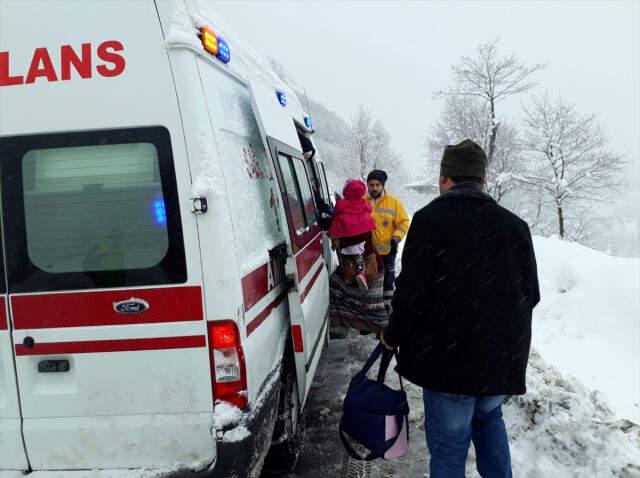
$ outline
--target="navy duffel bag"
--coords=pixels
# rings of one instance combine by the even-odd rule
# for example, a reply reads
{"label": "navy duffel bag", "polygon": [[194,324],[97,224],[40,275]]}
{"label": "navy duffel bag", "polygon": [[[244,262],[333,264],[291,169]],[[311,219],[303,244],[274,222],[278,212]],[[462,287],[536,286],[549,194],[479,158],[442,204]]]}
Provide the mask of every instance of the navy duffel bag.
{"label": "navy duffel bag", "polygon": [[[367,461],[379,458],[391,458],[401,456],[408,452],[408,418],[409,408],[406,394],[400,377],[401,390],[394,390],[384,384],[384,380],[392,355],[379,343],[360,372],[352,378],[343,404],[343,412],[339,427],[340,437],[346,450],[353,458]],[[382,354],[382,359],[380,365],[377,380],[368,379],[366,374],[375,362]],[[370,453],[363,457],[356,452],[348,441],[346,435],[354,441],[368,449]]]}

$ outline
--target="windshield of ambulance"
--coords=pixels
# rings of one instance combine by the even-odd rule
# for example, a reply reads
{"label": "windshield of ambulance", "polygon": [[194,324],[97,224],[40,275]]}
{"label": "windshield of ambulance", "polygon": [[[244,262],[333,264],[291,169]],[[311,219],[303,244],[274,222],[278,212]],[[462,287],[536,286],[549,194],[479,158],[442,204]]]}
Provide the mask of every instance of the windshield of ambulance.
{"label": "windshield of ambulance", "polygon": [[12,163],[2,158],[3,204],[5,209],[8,258],[8,283],[11,291],[30,291],[160,284],[186,281],[184,254],[173,163],[168,132],[165,128],[142,128],[138,129],[14,138],[11,148]]}

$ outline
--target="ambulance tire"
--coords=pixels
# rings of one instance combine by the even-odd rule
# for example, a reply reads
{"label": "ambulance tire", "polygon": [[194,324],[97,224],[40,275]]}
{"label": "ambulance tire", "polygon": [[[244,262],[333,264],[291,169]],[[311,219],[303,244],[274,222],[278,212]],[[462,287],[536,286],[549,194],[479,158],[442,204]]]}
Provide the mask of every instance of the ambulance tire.
{"label": "ambulance tire", "polygon": [[281,378],[281,386],[278,403],[278,414],[274,428],[272,445],[265,460],[264,471],[277,474],[289,473],[294,470],[301,451],[303,439],[303,417],[299,400],[295,366],[292,358],[285,358]]}

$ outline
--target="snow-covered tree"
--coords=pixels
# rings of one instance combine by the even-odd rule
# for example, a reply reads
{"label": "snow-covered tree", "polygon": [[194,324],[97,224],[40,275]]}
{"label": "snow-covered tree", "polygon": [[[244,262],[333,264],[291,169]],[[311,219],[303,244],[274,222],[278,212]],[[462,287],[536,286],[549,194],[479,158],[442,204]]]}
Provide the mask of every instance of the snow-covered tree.
{"label": "snow-covered tree", "polygon": [[498,131],[500,124],[497,119],[496,104],[504,99],[527,91],[536,85],[530,78],[532,74],[545,67],[541,64],[527,65],[519,61],[515,55],[500,56],[497,47],[497,40],[479,46],[475,57],[462,57],[459,64],[452,66],[452,85],[447,89],[436,92],[434,97],[439,98],[450,96],[475,98],[479,100],[488,111],[489,116],[488,137],[486,148],[489,163],[491,163],[496,152]]}
{"label": "snow-covered tree", "polygon": [[577,240],[583,238],[588,230],[588,214],[591,203],[607,199],[607,194],[620,184],[619,173],[626,163],[623,157],[610,150],[605,132],[594,114],[582,115],[577,112],[574,105],[569,104],[560,99],[553,101],[546,94],[543,98],[533,97],[529,106],[524,106],[524,133],[523,144],[528,156],[527,170],[517,179],[544,196],[543,203],[552,204],[557,220],[557,232],[560,237],[567,237]]}
{"label": "snow-covered tree", "polygon": [[391,149],[391,139],[390,135],[382,123],[378,120],[374,120],[371,113],[362,105],[352,119],[351,124],[347,131],[345,143],[345,155],[344,172],[351,176],[364,179],[372,169],[382,169],[392,172],[402,168],[401,160],[398,154]]}
{"label": "snow-covered tree", "polygon": [[[445,107],[438,121],[433,125],[431,134],[426,140],[428,169],[428,176],[437,176],[442,155],[445,146],[458,143],[465,139],[471,139],[487,151],[490,143],[493,126],[488,102],[478,98],[467,96],[450,96],[446,98]],[[488,163],[487,180],[487,187],[490,194],[495,198],[497,202],[501,202],[511,191],[520,185],[512,178],[523,170],[523,162],[521,152],[521,146],[516,129],[505,121],[501,121],[501,133],[496,139],[493,156]]]}

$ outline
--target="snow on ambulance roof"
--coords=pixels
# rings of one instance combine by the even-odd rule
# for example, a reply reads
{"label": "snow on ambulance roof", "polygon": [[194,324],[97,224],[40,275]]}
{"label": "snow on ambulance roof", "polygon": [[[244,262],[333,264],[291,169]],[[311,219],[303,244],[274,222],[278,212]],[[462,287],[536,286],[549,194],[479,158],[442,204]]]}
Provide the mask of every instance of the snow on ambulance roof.
{"label": "snow on ambulance roof", "polygon": [[203,44],[197,35],[201,28],[210,28],[229,45],[231,52],[231,59],[224,67],[245,81],[259,81],[271,87],[274,92],[274,101],[277,101],[276,93],[280,91],[286,94],[286,108],[299,123],[304,125],[306,114],[296,94],[274,71],[267,61],[262,58],[252,47],[240,39],[239,35],[229,27],[209,3],[201,0],[191,1],[186,4],[181,0],[174,0],[175,9],[169,30],[165,38],[168,48],[183,46],[189,46],[203,52]]}

